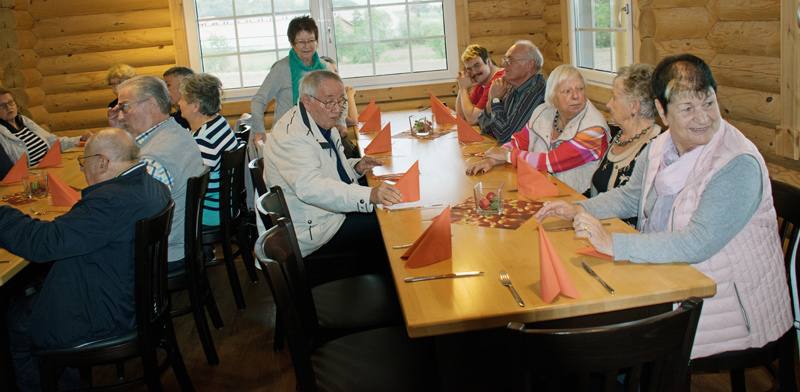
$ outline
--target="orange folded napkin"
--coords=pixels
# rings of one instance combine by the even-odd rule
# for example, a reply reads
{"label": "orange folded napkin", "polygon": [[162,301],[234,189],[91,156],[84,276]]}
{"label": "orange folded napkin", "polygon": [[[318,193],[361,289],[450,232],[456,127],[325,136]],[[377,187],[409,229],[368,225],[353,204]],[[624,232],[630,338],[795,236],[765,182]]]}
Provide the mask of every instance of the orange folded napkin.
{"label": "orange folded napkin", "polygon": [[79,141],[78,144],[79,147],[85,147],[86,142],[84,141]]}
{"label": "orange folded napkin", "polygon": [[370,117],[366,121],[364,125],[359,130],[360,133],[366,133],[377,132],[381,130],[381,114],[380,107],[377,107]]}
{"label": "orange folded napkin", "polygon": [[583,248],[577,249],[576,248],[575,252],[602,259],[609,260],[613,261],[613,259],[610,255],[603,254],[597,251],[591,246]]}
{"label": "orange folded napkin", "polygon": [[399,189],[402,195],[402,203],[411,202],[415,202],[420,200],[419,179],[419,161],[416,161],[404,175],[397,181],[395,186]]}
{"label": "orange folded napkin", "polygon": [[483,142],[484,138],[473,129],[465,120],[458,116],[456,117],[457,129],[457,133],[459,142],[464,143]]}
{"label": "orange folded napkin", "polygon": [[432,223],[405,253],[400,257],[407,260],[404,268],[417,268],[425,266],[452,258],[452,248],[450,206],[448,205],[440,215],[434,219]]}
{"label": "orange folded napkin", "polygon": [[81,194],[71,188],[56,177],[48,173],[48,183],[53,206],[58,206],[71,207],[81,199]]}
{"label": "orange folded napkin", "polygon": [[359,114],[358,119],[359,122],[363,122],[367,121],[368,118],[372,116],[373,113],[376,109],[375,99],[372,99],[366,108]]}
{"label": "orange folded napkin", "polygon": [[40,161],[36,167],[40,168],[55,166],[62,165],[62,160],[60,142],[61,141],[57,140],[50,148],[43,158]]}
{"label": "orange folded napkin", "polygon": [[391,124],[387,123],[383,130],[381,130],[367,147],[365,148],[364,153],[367,154],[391,153],[392,149],[391,138]]}
{"label": "orange folded napkin", "polygon": [[579,298],[579,294],[564,267],[563,264],[550,241],[540,223],[538,223],[539,229],[540,271],[541,296],[544,302],[549,304],[560,293],[572,298]]}
{"label": "orange folded napkin", "polygon": [[27,159],[27,155],[25,152],[21,157],[10,170],[3,179],[0,184],[6,185],[21,182],[23,176],[27,176],[28,170]]}
{"label": "orange folded napkin", "polygon": [[451,113],[450,109],[449,109],[437,98],[430,92],[431,105],[432,113],[434,114],[435,118],[437,124],[455,124],[456,120]]}
{"label": "orange folded napkin", "polygon": [[522,195],[531,197],[544,196],[558,196],[558,191],[556,186],[552,183],[543,175],[531,165],[523,159],[518,159],[517,175],[518,192]]}

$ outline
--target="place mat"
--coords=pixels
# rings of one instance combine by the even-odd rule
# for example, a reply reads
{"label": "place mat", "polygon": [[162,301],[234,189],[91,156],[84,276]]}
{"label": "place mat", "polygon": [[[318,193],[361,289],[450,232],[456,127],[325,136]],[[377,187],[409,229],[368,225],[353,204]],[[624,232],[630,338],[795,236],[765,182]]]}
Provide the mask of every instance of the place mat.
{"label": "place mat", "polygon": [[473,197],[470,197],[463,202],[451,208],[451,223],[487,227],[515,230],[532,217],[543,206],[542,202],[508,199],[504,201],[503,213],[499,215],[483,215],[477,214]]}
{"label": "place mat", "polygon": [[0,199],[4,202],[14,206],[23,205],[35,202],[39,199],[37,198],[29,198],[26,192],[22,191],[17,193],[9,194],[3,196]]}
{"label": "place mat", "polygon": [[411,131],[409,130],[393,135],[392,138],[401,139],[427,139],[432,140],[456,131],[455,126],[451,125],[444,125],[438,127],[430,134],[426,136],[415,136],[411,135]]}

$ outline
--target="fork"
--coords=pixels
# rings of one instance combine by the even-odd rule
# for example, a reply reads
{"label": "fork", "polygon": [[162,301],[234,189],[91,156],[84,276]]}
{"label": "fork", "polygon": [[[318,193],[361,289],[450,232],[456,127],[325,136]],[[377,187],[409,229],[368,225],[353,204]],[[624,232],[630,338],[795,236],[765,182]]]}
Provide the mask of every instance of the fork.
{"label": "fork", "polygon": [[31,207],[30,212],[38,216],[45,215],[48,213],[56,213],[56,211],[37,211],[32,208]]}
{"label": "fork", "polygon": [[517,303],[520,307],[524,307],[525,305],[523,301],[516,291],[512,285],[507,271],[503,269],[499,271],[500,275],[500,280],[503,285],[508,287],[511,291]]}

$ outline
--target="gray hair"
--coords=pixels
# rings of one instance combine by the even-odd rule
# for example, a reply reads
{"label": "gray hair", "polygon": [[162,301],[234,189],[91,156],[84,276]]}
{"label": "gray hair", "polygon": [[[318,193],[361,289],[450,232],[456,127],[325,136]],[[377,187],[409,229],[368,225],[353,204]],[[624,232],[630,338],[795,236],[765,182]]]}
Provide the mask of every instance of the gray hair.
{"label": "gray hair", "polygon": [[183,100],[188,103],[192,103],[199,102],[199,112],[206,116],[213,116],[221,111],[222,82],[216,77],[207,73],[199,73],[186,76],[181,82],[179,89]]}
{"label": "gray hair", "polygon": [[652,65],[645,63],[636,63],[629,66],[623,67],[618,70],[617,75],[614,79],[614,85],[619,85],[625,100],[630,103],[637,101],[640,103],[639,113],[642,117],[653,120],[656,116],[655,99],[655,94],[652,87],[652,75],[654,68]]}
{"label": "gray hair", "polygon": [[135,77],[124,82],[119,87],[120,91],[129,87],[133,89],[133,94],[137,100],[145,100],[151,98],[155,98],[158,104],[160,111],[164,114],[169,114],[172,109],[171,100],[168,89],[164,81],[156,77],[145,75]]}
{"label": "gray hair", "polygon": [[306,75],[300,82],[298,90],[300,96],[305,95],[315,97],[319,86],[323,82],[330,79],[336,80],[338,82],[343,85],[341,78],[336,73],[325,70],[315,70]]}
{"label": "gray hair", "polygon": [[543,64],[543,57],[538,47],[528,40],[519,40],[514,44],[525,48],[526,53],[525,58],[531,60],[533,60],[537,70],[541,71]]}
{"label": "gray hair", "polygon": [[105,128],[92,136],[87,143],[90,145],[95,153],[102,154],[112,162],[132,162],[140,160],[140,149],[134,138],[127,132],[121,129],[113,128]]}
{"label": "gray hair", "polygon": [[554,69],[550,74],[547,81],[545,93],[545,103],[552,106],[555,96],[560,84],[566,80],[578,78],[583,82],[584,86],[586,85],[585,80],[583,76],[578,69],[568,64],[562,64]]}
{"label": "gray hair", "polygon": [[110,84],[112,79],[118,79],[127,80],[137,76],[136,70],[130,66],[126,64],[118,64],[109,68],[107,72],[106,78],[106,82]]}

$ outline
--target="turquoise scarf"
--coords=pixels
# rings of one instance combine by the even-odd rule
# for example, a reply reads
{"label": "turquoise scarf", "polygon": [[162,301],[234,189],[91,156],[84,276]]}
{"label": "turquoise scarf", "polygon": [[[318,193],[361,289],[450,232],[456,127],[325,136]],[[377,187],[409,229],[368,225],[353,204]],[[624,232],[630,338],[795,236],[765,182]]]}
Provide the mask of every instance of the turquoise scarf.
{"label": "turquoise scarf", "polygon": [[291,49],[289,55],[290,66],[292,81],[293,105],[297,104],[299,96],[299,84],[305,73],[315,70],[327,70],[326,66],[321,62],[317,53],[315,52],[312,59],[312,66],[306,66],[299,58],[293,49]]}

